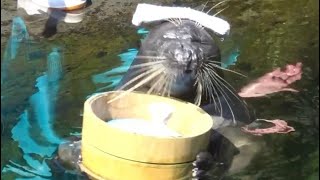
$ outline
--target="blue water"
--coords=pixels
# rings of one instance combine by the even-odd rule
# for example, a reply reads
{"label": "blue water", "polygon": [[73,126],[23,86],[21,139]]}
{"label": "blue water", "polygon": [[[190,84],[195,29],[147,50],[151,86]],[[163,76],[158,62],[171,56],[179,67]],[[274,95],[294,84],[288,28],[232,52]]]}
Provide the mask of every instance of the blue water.
{"label": "blue water", "polygon": [[[59,92],[59,81],[62,77],[63,74],[62,69],[62,56],[59,48],[52,48],[52,51],[48,54],[47,61],[47,71],[41,76],[37,78],[35,87],[38,89],[38,92],[30,96],[29,100],[30,102],[30,110],[26,109],[22,115],[21,113],[18,123],[12,128],[12,137],[19,145],[24,154],[23,158],[28,165],[29,166],[23,166],[13,162],[8,163],[2,171],[3,173],[11,171],[25,177],[40,178],[44,179],[51,176],[51,172],[50,169],[43,158],[51,158],[53,154],[56,150],[58,145],[64,141],[63,139],[57,136],[52,127],[53,120],[55,119],[55,101]],[[122,63],[121,65],[112,69],[92,76],[92,80],[94,84],[105,84],[107,85],[96,90],[95,94],[102,91],[111,90],[121,81],[123,74],[127,72],[130,66],[138,53],[138,49],[133,48],[127,50],[127,51],[118,55]],[[30,134],[31,126],[29,121],[34,121],[40,130],[38,135],[41,136],[46,145],[42,145],[35,140]],[[236,59],[235,55],[232,53],[224,63],[225,67],[235,63]],[[137,30],[137,34],[141,35],[141,40],[148,34],[148,30],[142,28]],[[34,159],[30,154],[36,154],[42,157],[42,163],[38,160]],[[30,118],[30,111],[34,113],[33,119]],[[77,133],[73,133],[73,135],[80,135],[81,131]],[[18,22],[23,23],[23,21],[20,17]],[[16,53],[17,48],[15,48]]]}
{"label": "blue water", "polygon": [[[23,152],[23,158],[26,164],[25,166],[11,161],[2,169],[2,173],[12,172],[26,178],[17,178],[17,180],[35,180],[50,179],[51,175],[51,170],[44,160],[47,159],[51,159],[59,144],[66,141],[58,136],[51,127],[55,118],[55,109],[56,101],[59,91],[59,82],[63,75],[61,50],[58,48],[52,48],[52,51],[48,54],[47,61],[47,71],[41,76],[36,79],[36,87],[39,91],[29,97],[30,104],[29,111],[27,108],[19,117],[19,121],[12,129],[12,139],[16,141]],[[138,52],[138,49],[128,49],[128,51],[118,55],[123,63],[120,66],[99,74],[93,76],[92,79],[93,83],[98,84],[109,84],[102,88],[97,89],[97,92],[114,88],[120,81],[123,74],[127,71]],[[15,58],[20,42],[11,40],[17,37],[12,35],[6,50],[4,62],[5,63]],[[40,129],[37,135],[41,137],[41,142],[39,142],[31,134],[32,128],[35,124]],[[24,32],[28,32],[21,17],[16,17],[13,21],[15,26],[18,23],[24,25]],[[139,29],[137,33],[143,36],[149,32],[144,29]],[[35,159],[30,155],[35,154],[40,156],[42,160]],[[30,116],[30,111],[34,112],[34,116]],[[81,135],[81,133],[72,133],[72,135]],[[8,54],[6,54],[12,52],[8,59]],[[13,25],[13,30],[16,28]]]}
{"label": "blue water", "polygon": [[[109,84],[106,86],[98,89],[97,91],[102,91],[109,90],[117,86],[117,84],[121,81],[123,73],[127,72],[134,59],[137,55],[138,53],[138,49],[132,48],[133,49],[129,49],[125,52],[118,55],[122,63],[121,65],[117,67],[99,74],[92,76],[92,79],[93,83],[98,84]],[[147,35],[149,31],[145,28],[141,28],[137,30],[137,34],[141,35],[141,41]]]}
{"label": "blue water", "polygon": [[95,75],[92,77],[92,81],[96,84],[108,84],[108,85],[97,90],[99,91],[103,90],[107,90],[115,87],[121,80],[124,73],[127,72],[131,64],[136,56],[138,52],[138,50],[136,49],[129,49],[128,51],[119,55],[120,59],[123,63],[120,66],[99,74]]}
{"label": "blue water", "polygon": [[20,50],[20,46],[24,45],[23,46],[23,50],[28,60],[27,54],[29,53],[29,49],[30,37],[23,19],[18,16],[13,18],[12,23],[11,34],[6,46],[3,57],[3,60],[1,66],[1,84],[6,80],[7,76],[7,69],[11,61],[15,60],[18,52]]}
{"label": "blue water", "polygon": [[[53,48],[51,52],[48,54],[47,63],[47,71],[43,73],[43,75],[37,78],[35,86],[38,91],[29,97],[29,105],[19,117],[19,120],[15,126],[11,130],[13,140],[17,142],[19,147],[23,153],[23,160],[28,165],[21,165],[11,160],[2,170],[2,173],[13,172],[23,177],[29,177],[27,178],[16,178],[20,180],[33,179],[47,179],[51,177],[51,171],[48,165],[46,164],[45,159],[50,159],[60,143],[63,143],[65,140],[59,137],[53,130],[52,125],[54,118],[56,101],[59,90],[59,81],[62,77],[62,56],[60,52],[58,52],[58,48]],[[10,37],[11,60],[15,59],[18,49],[20,41],[13,41]],[[24,32],[27,32],[25,25],[20,17],[15,17],[13,20],[13,24],[19,23],[19,25],[23,24]],[[36,138],[31,135],[36,125],[39,129]],[[3,63],[7,63],[7,54],[5,54]],[[40,155],[40,160],[34,158],[34,155]],[[15,31],[15,27],[13,25],[13,31]],[[9,69],[9,66],[5,67]]]}

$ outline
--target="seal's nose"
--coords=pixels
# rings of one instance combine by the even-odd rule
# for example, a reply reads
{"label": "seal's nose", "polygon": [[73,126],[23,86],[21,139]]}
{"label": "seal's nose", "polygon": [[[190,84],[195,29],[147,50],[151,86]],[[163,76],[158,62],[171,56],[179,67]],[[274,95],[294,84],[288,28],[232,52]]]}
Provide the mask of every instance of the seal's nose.
{"label": "seal's nose", "polygon": [[196,67],[198,56],[196,50],[190,45],[186,43],[180,43],[177,49],[176,47],[173,52],[173,56],[176,62],[181,65],[181,69],[183,69],[185,74],[190,74],[194,72]]}
{"label": "seal's nose", "polygon": [[186,49],[181,48],[177,49],[176,49],[174,53],[174,57],[178,62],[185,63],[191,60],[192,52],[190,49]]}
{"label": "seal's nose", "polygon": [[187,73],[188,74],[192,72],[194,67],[193,66],[192,55],[192,51],[190,50],[178,49],[175,51],[174,58],[177,60],[178,64],[179,64],[183,65],[184,70],[185,68],[185,73]]}

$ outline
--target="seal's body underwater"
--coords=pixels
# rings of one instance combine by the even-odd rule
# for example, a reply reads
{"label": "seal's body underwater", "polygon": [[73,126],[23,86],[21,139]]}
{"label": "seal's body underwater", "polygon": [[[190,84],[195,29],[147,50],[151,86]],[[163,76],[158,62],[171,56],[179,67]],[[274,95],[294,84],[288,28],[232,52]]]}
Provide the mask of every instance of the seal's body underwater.
{"label": "seal's body underwater", "polygon": [[142,42],[138,55],[132,64],[130,68],[116,88],[118,90],[124,90],[131,91],[135,90],[162,95],[164,96],[173,97],[199,105],[219,122],[220,125],[229,125],[238,121],[253,121],[254,119],[248,113],[246,105],[228,83],[223,79],[222,74],[220,51],[219,48],[210,34],[203,27],[191,20],[176,20],[162,23],[149,32],[147,36]]}

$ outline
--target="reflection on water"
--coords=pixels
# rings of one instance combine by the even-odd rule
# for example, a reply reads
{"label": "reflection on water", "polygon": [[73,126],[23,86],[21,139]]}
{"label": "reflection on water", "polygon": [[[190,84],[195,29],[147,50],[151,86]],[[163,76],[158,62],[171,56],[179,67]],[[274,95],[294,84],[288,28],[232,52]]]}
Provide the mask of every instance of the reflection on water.
{"label": "reflection on water", "polygon": [[[123,63],[119,66],[110,70],[107,70],[106,72],[95,75],[92,78],[93,83],[98,84],[110,84],[106,86],[98,89],[97,91],[99,92],[103,91],[110,90],[116,87],[121,80],[124,73],[127,72],[135,57],[136,57],[138,53],[138,49],[128,49],[127,52],[122,53],[118,55]],[[137,33],[143,36],[141,40],[147,35],[149,31],[143,28],[139,29],[138,29]]]}
{"label": "reflection on water", "polygon": [[112,69],[100,74],[95,75],[92,77],[92,81],[96,84],[110,84],[106,86],[98,89],[97,91],[101,91],[111,89],[118,85],[122,78],[122,75],[126,72],[127,72],[131,64],[136,56],[138,52],[138,50],[136,49],[129,49],[128,51],[119,55],[120,58],[123,63],[123,64],[118,67]]}
{"label": "reflection on water", "polygon": [[[55,101],[56,101],[59,89],[59,81],[62,76],[62,63],[61,65],[62,58],[61,51],[57,48],[53,48],[52,52],[48,54],[47,63],[47,71],[41,76],[36,79],[36,86],[39,91],[29,97],[30,105],[19,117],[19,120],[15,126],[11,130],[13,140],[17,142],[23,153],[23,158],[27,165],[27,166],[22,165],[11,160],[5,166],[2,170],[2,173],[13,172],[24,177],[32,177],[36,179],[46,179],[44,177],[51,178],[51,171],[43,158],[50,158],[56,150],[57,146],[64,141],[64,140],[57,136],[53,130],[52,125],[54,118]],[[11,59],[15,59],[19,45],[14,48],[11,52],[11,55],[15,55]],[[18,18],[19,25],[24,24],[22,18]],[[32,156],[37,155],[43,159],[39,160]],[[7,58],[6,53],[3,63],[6,63]],[[17,26],[17,17],[13,21]],[[14,26],[13,31],[16,31],[17,28]],[[24,27],[24,32],[27,32],[25,25]],[[6,68],[11,68],[10,66],[6,66]],[[15,37],[14,34],[10,37]],[[22,42],[20,41],[12,41],[15,42]],[[35,129],[39,127],[39,130]]]}
{"label": "reflection on water", "polygon": [[[20,9],[24,9],[27,14],[30,15],[42,15],[47,13],[49,16],[45,24],[43,33],[41,34],[45,37],[50,37],[56,34],[57,32],[57,27],[59,22],[62,21],[68,23],[78,23],[82,21],[85,13],[85,9],[78,9],[70,11],[65,11],[61,9],[55,8],[56,7],[63,7],[67,6],[64,1],[50,1],[52,0],[47,1],[23,0],[18,0],[17,3],[17,8]],[[91,5],[91,1],[86,3],[87,2],[83,0],[78,2],[86,4],[83,6],[87,7]],[[75,1],[71,2],[71,4],[76,2]]]}
{"label": "reflection on water", "polygon": [[7,76],[7,71],[9,65],[12,60],[16,59],[17,54],[21,45],[24,45],[23,50],[28,60],[28,58],[27,54],[29,53],[29,42],[30,40],[28,32],[25,24],[23,19],[20,17],[14,17],[12,21],[12,28],[11,35],[8,41],[7,42],[6,48],[4,53],[2,62],[1,67],[1,84],[4,82]]}
{"label": "reflection on water", "polygon": [[[224,179],[317,179],[319,175],[318,165],[319,149],[318,139],[319,87],[318,80],[319,66],[318,62],[319,56],[318,1],[314,0],[301,1],[297,0],[289,1],[276,0],[266,1],[242,0],[233,0],[219,6],[216,12],[228,6],[220,15],[230,22],[231,26],[230,36],[219,43],[221,47],[224,61],[234,65],[229,67],[249,76],[245,79],[226,73],[226,79],[238,89],[251,80],[279,66],[289,63],[294,63],[298,60],[304,63],[304,72],[303,79],[295,85],[301,92],[297,94],[282,93],[264,98],[248,100],[248,103],[254,106],[258,117],[269,119],[276,118],[286,119],[297,131],[288,135],[269,135],[261,137],[245,137],[241,131],[234,130],[224,134],[241,151],[232,159],[234,152],[231,147],[221,153],[221,157],[226,156],[232,164],[230,170]],[[51,42],[42,41],[51,47],[50,43],[65,42],[67,54],[63,60],[64,66],[72,69],[59,80],[61,70],[59,63],[49,64],[49,74],[57,74],[52,78],[58,81],[49,84],[47,75],[38,74],[31,76],[7,77],[8,81],[3,81],[1,89],[5,96],[2,100],[1,119],[6,125],[2,138],[2,174],[9,179],[20,178],[49,179],[51,171],[44,160],[51,157],[60,141],[74,131],[74,126],[80,127],[81,123],[79,115],[80,109],[74,110],[72,106],[82,107],[83,96],[111,89],[120,81],[122,73],[126,71],[137,53],[137,49],[124,50],[135,46],[128,47],[127,43],[133,44],[134,37],[127,41],[121,40],[134,35],[125,33],[129,28],[119,32],[115,25],[106,29],[100,25],[94,26],[97,17],[93,16],[90,20],[95,29],[85,29],[89,36],[79,33],[61,34]],[[37,71],[46,71],[40,66],[48,63],[43,59],[51,53],[40,49],[38,53],[30,53],[20,37],[26,37],[27,32],[24,24],[15,34],[15,41],[8,40],[8,48],[4,52],[2,59],[3,70],[9,70],[15,72],[24,68],[29,71],[30,66],[39,66]],[[22,82],[28,81],[33,85],[35,81],[37,76],[37,88],[32,91],[20,91],[32,88]],[[19,66],[11,60],[13,56],[20,63],[26,61],[25,51],[32,60]],[[107,55],[99,59],[94,54],[102,49],[108,51]],[[71,109],[67,112],[55,111],[59,113],[54,115],[55,108]],[[211,174],[219,174],[215,168]],[[73,103],[69,102],[75,99],[81,99]],[[198,1],[190,4],[199,5]],[[208,2],[207,7],[214,6]],[[22,101],[27,97],[27,103]],[[130,24],[129,20],[123,23]],[[61,127],[66,128],[60,132]],[[141,29],[137,32],[145,32]],[[69,99],[60,97],[71,97]],[[94,46],[99,43],[99,47]]]}

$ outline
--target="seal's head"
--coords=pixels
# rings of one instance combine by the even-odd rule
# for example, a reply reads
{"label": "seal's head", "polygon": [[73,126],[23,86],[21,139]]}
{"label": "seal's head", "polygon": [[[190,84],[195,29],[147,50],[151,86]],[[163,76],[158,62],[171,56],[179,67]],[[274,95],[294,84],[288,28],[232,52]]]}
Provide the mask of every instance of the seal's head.
{"label": "seal's head", "polygon": [[156,56],[164,59],[166,61],[161,64],[165,67],[165,74],[174,79],[175,83],[173,83],[170,90],[172,95],[180,95],[191,92],[196,83],[197,77],[202,66],[207,61],[215,61],[220,62],[220,54],[219,49],[210,35],[202,28],[198,26],[194,21],[184,20],[174,23],[166,23],[162,25],[150,34],[149,38],[143,42],[143,47],[150,47],[152,46],[158,49],[154,49],[155,54],[150,54],[150,56]]}
{"label": "seal's head", "polygon": [[163,23],[153,29],[143,41],[138,55],[131,69],[135,71],[135,75],[141,70],[145,75],[144,82],[140,85],[149,88],[150,92],[162,93],[171,96],[183,96],[194,91],[200,75],[202,70],[205,66],[205,64],[212,63],[210,64],[220,63],[220,54],[218,46],[214,42],[210,34],[196,23],[189,20],[183,20]]}
{"label": "seal's head", "polygon": [[190,20],[183,20],[178,19],[163,23],[151,30],[147,37],[142,41],[140,50],[138,55],[134,61],[127,74],[124,76],[117,89],[130,91],[136,90],[168,96],[172,96],[186,101],[193,102],[197,105],[213,104],[213,106],[208,106],[210,110],[211,114],[221,114],[226,113],[235,119],[230,101],[240,100],[237,95],[222,77],[220,72],[221,68],[220,52],[218,47],[212,37],[202,26],[195,22]]}

